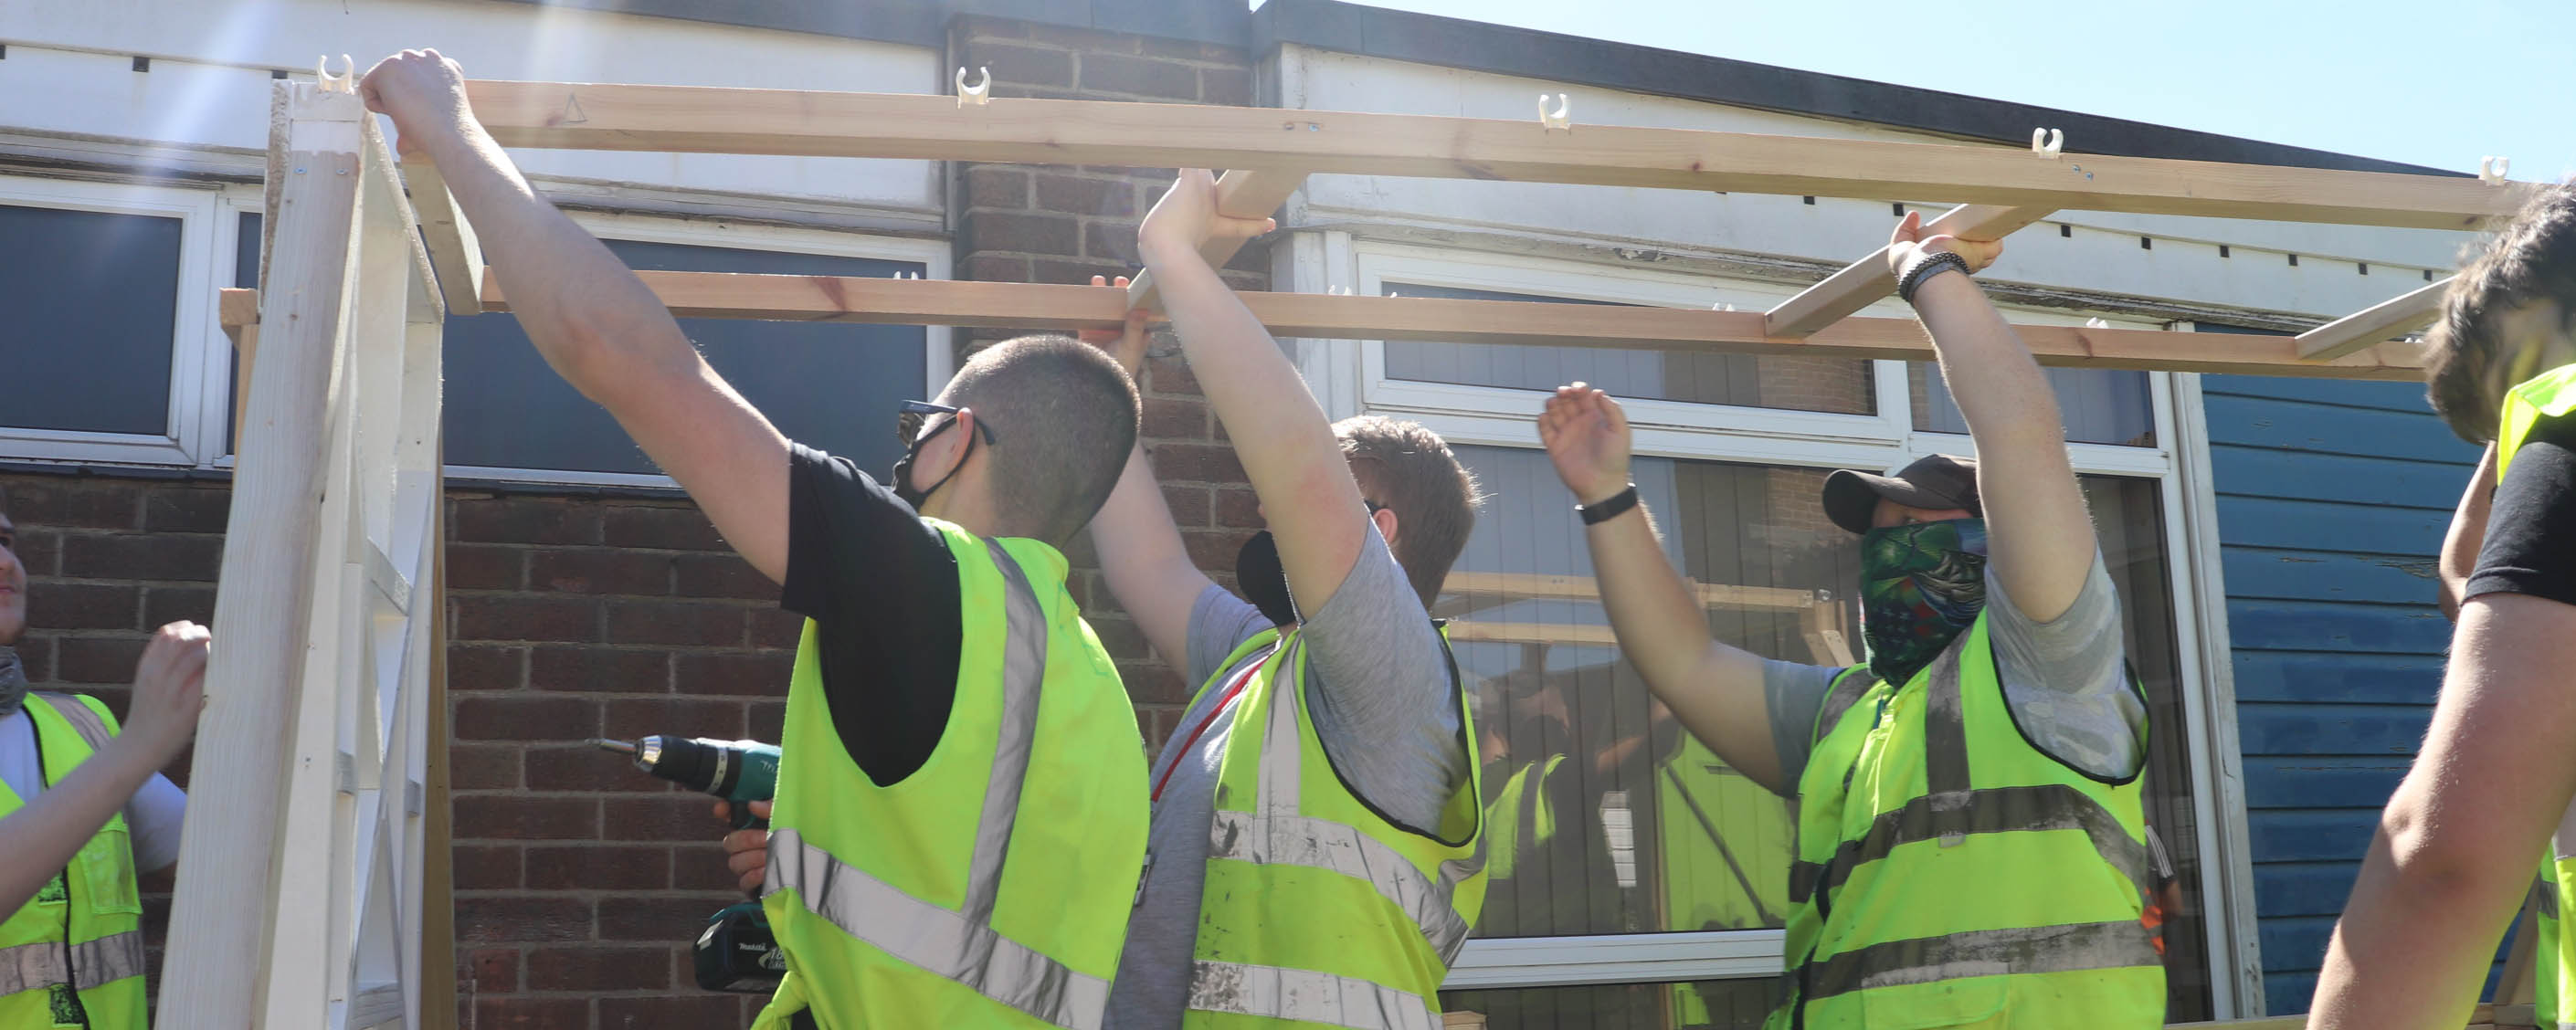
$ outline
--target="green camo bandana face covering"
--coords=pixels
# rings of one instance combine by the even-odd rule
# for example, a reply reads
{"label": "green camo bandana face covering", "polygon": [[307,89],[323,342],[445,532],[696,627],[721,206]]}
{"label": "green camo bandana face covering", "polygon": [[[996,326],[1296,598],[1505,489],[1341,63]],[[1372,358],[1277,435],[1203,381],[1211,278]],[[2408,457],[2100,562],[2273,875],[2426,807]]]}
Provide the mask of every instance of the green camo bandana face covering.
{"label": "green camo bandana face covering", "polygon": [[1861,563],[1864,648],[1870,670],[1884,681],[1901,686],[1932,661],[1975,620],[1985,603],[1986,531],[1982,519],[1970,518],[1908,524],[1874,529],[1863,536]]}

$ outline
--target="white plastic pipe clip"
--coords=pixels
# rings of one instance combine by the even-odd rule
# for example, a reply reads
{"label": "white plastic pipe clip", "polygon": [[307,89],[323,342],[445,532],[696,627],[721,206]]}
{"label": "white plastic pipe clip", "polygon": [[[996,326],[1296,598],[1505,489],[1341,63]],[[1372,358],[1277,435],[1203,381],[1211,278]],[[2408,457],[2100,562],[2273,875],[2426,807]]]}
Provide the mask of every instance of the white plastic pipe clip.
{"label": "white plastic pipe clip", "polygon": [[955,80],[958,102],[961,108],[968,105],[982,106],[988,104],[991,98],[991,80],[989,67],[979,67],[981,82],[971,87],[966,82],[967,69],[961,65],[956,71]]}
{"label": "white plastic pipe clip", "polygon": [[1542,93],[1538,99],[1539,120],[1546,131],[1571,131],[1570,102],[1567,94],[1561,93],[1555,95],[1556,107],[1552,113],[1549,109],[1549,95]]}
{"label": "white plastic pipe clip", "polygon": [[2498,185],[2506,183],[2510,164],[2509,158],[2497,156],[2486,156],[2481,159],[2479,177],[2488,184]]}
{"label": "white plastic pipe clip", "polygon": [[318,87],[325,92],[356,93],[356,78],[354,61],[345,53],[342,57],[343,71],[338,75],[333,75],[327,71],[328,55],[318,57],[315,71]]}
{"label": "white plastic pipe clip", "polygon": [[2062,129],[2034,128],[2030,150],[2035,154],[2053,160],[2061,156],[2064,144],[2064,133]]}
{"label": "white plastic pipe clip", "polygon": [[2104,319],[2099,317],[2093,317],[2088,319],[2084,324],[2084,328],[2099,329],[2106,329],[2111,328],[2111,324]]}

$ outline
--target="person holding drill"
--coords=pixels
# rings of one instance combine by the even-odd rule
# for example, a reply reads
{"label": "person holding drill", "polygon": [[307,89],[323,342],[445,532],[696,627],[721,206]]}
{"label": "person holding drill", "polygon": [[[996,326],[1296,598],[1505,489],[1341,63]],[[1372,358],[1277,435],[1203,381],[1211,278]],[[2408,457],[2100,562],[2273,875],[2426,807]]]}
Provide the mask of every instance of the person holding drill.
{"label": "person holding drill", "polygon": [[1841,669],[1765,659],[1710,639],[1704,611],[1671,566],[1629,476],[1630,428],[1616,401],[1579,383],[1558,389],[1539,422],[1540,436],[1580,511],[1604,603],[1625,657],[1686,727],[1736,770],[1797,803],[1797,848],[1790,877],[1783,1001],[1766,1025],[1775,1030],[1866,1026],[2157,1027],[2165,1014],[2165,976],[2144,911],[2155,881],[2139,782],[2147,756],[2145,698],[2125,671],[2115,596],[2065,447],[2060,413],[2042,369],[1969,276],[1999,255],[1999,243],[1923,236],[1918,213],[1895,229],[1889,267],[1927,330],[1981,460],[1926,457],[1891,477],[1839,470],[1825,480],[1821,505],[1831,521],[1860,537],[1866,664]]}
{"label": "person holding drill", "polygon": [[1114,666],[1068,594],[1062,544],[1080,530],[1110,491],[1138,429],[1139,403],[1131,381],[1107,356],[1069,337],[1025,337],[993,345],[968,360],[935,402],[906,402],[894,416],[908,451],[883,484],[839,459],[789,441],[706,365],[654,294],[603,246],[536,194],[468,110],[460,68],[431,51],[405,51],[374,66],[360,86],[370,108],[393,116],[403,148],[433,159],[479,236],[523,329],[554,370],[610,411],[643,449],[699,503],[737,553],[783,588],[782,606],[807,618],[792,675],[762,893],[789,970],[756,1028],[1098,1027],[1145,851],[1145,775],[1136,720]]}
{"label": "person holding drill", "polygon": [[158,772],[184,748],[197,727],[210,634],[192,621],[163,625],[146,646],[136,671],[128,721],[122,729],[96,698],[31,692],[15,645],[26,627],[27,572],[16,554],[17,526],[0,513],[0,913],[0,946],[13,976],[0,1000],[0,1027],[85,1026],[101,1030],[142,1030],[146,1026],[145,955],[136,872],[164,869],[177,861],[186,796]]}
{"label": "person holding drill", "polygon": [[2440,561],[2443,606],[2457,621],[2444,680],[2420,753],[2389,801],[2329,947],[2313,1001],[2309,1026],[2323,1028],[2456,1026],[2476,1002],[2501,935],[2538,880],[2537,1013],[2540,1026],[2568,1026],[2576,990],[2576,940],[2559,920],[2576,884],[2576,764],[2566,753],[2576,722],[2566,683],[2576,659],[2576,411],[2576,181],[2539,188],[2519,218],[2483,243],[2452,282],[2424,346],[2430,406],[2461,439],[2489,447],[2458,507]]}

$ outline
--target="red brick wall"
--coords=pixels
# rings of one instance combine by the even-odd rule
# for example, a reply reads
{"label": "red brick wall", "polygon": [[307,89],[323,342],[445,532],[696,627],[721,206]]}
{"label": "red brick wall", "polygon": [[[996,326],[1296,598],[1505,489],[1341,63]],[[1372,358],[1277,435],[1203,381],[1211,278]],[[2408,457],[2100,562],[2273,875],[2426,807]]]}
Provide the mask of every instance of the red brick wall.
{"label": "red brick wall", "polygon": [[[775,608],[776,588],[728,550],[688,501],[451,489],[448,501],[449,672],[459,1024],[467,1028],[745,1026],[761,999],[698,991],[685,948],[707,915],[737,899],[716,842],[724,831],[702,796],[680,792],[583,743],[586,737],[665,733],[778,740],[796,621]],[[210,623],[230,487],[221,481],[0,473],[31,576],[31,628],[20,647],[38,687],[100,694],[119,710],[148,628],[179,617]],[[1071,283],[1133,271],[1135,223],[1169,181],[1170,170],[957,165],[953,199],[960,278]],[[992,67],[998,94],[1242,104],[1252,96],[1250,65],[1241,50],[964,18],[953,32],[954,64]],[[1194,557],[1227,581],[1236,549],[1258,524],[1253,495],[1187,370],[1168,340],[1158,343],[1145,376],[1145,441]],[[1072,588],[1125,674],[1151,747],[1168,735],[1188,692],[1108,596],[1086,543],[1075,545]],[[1268,288],[1267,254],[1256,244],[1226,274],[1239,288]],[[146,883],[156,969],[170,881]],[[185,755],[171,772],[184,783]]]}

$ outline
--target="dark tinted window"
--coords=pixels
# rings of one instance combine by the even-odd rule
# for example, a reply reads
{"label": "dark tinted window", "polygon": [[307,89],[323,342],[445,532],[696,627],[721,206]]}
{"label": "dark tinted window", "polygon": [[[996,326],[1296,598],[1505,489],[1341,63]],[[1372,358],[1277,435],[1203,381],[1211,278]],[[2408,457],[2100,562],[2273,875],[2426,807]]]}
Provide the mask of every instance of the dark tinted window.
{"label": "dark tinted window", "polygon": [[0,282],[0,365],[11,385],[0,408],[0,425],[53,430],[161,435],[169,431],[170,387],[182,229],[179,218],[0,205],[0,253],[9,256],[9,270]]}

